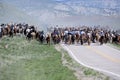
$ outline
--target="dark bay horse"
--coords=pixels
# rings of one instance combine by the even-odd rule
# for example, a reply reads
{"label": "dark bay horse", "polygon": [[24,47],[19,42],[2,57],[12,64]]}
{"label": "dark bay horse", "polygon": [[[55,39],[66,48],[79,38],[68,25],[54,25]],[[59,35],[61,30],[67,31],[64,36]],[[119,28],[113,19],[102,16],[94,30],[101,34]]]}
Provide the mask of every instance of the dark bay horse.
{"label": "dark bay horse", "polygon": [[46,38],[46,41],[49,46],[50,44],[50,35],[48,34]]}

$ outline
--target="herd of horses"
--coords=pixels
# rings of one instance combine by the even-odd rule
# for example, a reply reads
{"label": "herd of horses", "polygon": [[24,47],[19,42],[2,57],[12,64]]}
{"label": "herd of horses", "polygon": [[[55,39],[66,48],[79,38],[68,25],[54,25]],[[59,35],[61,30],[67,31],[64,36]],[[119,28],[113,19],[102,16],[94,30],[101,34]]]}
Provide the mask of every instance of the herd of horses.
{"label": "herd of horses", "polygon": [[15,24],[11,23],[9,24],[1,24],[0,27],[0,38],[4,37],[2,36],[7,36],[12,37],[18,35],[24,36],[23,35],[27,38],[26,39],[30,41],[30,40],[35,39],[39,41],[41,43],[45,42],[46,39],[47,44],[51,45],[50,44],[50,36],[49,35],[45,36],[44,31],[38,31],[36,27],[33,25],[30,26],[30,25],[23,23],[25,24],[18,23],[20,24]]}
{"label": "herd of horses", "polygon": [[87,43],[89,46],[92,43],[100,43],[100,45],[104,44],[105,43],[114,43],[119,44],[120,42],[120,36],[117,32],[113,31],[109,31],[106,29],[99,28],[85,27],[75,27],[59,28],[55,28],[52,30],[47,31],[50,33],[45,34],[44,31],[38,31],[36,27],[34,26],[29,26],[28,24],[24,24],[18,23],[20,24],[1,24],[0,27],[0,38],[1,38],[6,35],[10,37],[12,37],[18,34],[23,35],[25,36],[27,40],[35,39],[39,41],[40,43],[44,43],[46,42],[49,46],[51,43],[58,44],[61,42],[64,42],[66,44],[75,44],[75,43],[83,45]]}
{"label": "herd of horses", "polygon": [[104,42],[105,44],[108,43],[114,43],[119,44],[120,42],[120,36],[117,32],[113,31],[108,31],[107,29],[97,28],[98,27],[94,28],[85,26],[83,27],[75,27],[59,28],[54,28],[54,29],[51,34],[51,36],[54,42],[56,43],[56,41],[60,42],[61,41],[66,43],[64,44],[76,44],[74,43],[80,44],[82,45],[87,43],[89,45],[92,43],[100,43],[101,46]]}

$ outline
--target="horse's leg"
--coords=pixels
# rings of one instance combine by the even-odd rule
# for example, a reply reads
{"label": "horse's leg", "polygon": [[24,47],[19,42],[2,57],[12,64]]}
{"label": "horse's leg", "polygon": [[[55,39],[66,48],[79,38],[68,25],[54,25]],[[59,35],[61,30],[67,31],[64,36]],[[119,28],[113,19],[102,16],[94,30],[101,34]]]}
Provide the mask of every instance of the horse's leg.
{"label": "horse's leg", "polygon": [[11,32],[11,36],[13,39],[13,32]]}
{"label": "horse's leg", "polygon": [[77,37],[76,39],[77,45],[79,43],[79,39],[81,38]]}
{"label": "horse's leg", "polygon": [[2,37],[2,32],[0,32],[0,40]]}
{"label": "horse's leg", "polygon": [[81,45],[83,45],[83,40],[81,36],[80,43],[81,41]]}
{"label": "horse's leg", "polygon": [[83,45],[83,39],[81,39],[81,45]]}
{"label": "horse's leg", "polygon": [[14,34],[12,30],[11,35],[12,39],[13,38],[13,34]]}
{"label": "horse's leg", "polygon": [[48,43],[50,47],[50,39],[48,42]]}
{"label": "horse's leg", "polygon": [[69,43],[70,45],[72,41],[70,40],[72,39],[69,39]]}
{"label": "horse's leg", "polygon": [[104,38],[102,37],[101,37],[101,44],[102,46],[104,42]]}
{"label": "horse's leg", "polygon": [[50,46],[50,40],[46,39],[48,40],[46,40],[48,45]]}
{"label": "horse's leg", "polygon": [[88,45],[90,45],[90,38],[88,38]]}
{"label": "horse's leg", "polygon": [[101,41],[101,37],[99,38],[100,46],[102,44]]}

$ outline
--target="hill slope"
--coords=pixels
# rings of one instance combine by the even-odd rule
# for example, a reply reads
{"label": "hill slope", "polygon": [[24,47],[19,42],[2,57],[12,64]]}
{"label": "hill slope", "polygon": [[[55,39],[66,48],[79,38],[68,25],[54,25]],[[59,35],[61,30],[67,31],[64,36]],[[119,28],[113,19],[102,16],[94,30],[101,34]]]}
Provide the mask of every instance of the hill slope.
{"label": "hill slope", "polygon": [[82,66],[81,66],[69,57],[67,53],[62,49],[57,46],[57,51],[52,44],[51,46],[41,44],[37,41],[33,40],[29,42],[24,38],[15,36],[14,38],[4,37],[0,42],[0,80],[78,80],[87,80],[91,79],[98,80],[109,80],[109,78],[98,72],[91,69],[86,68]]}
{"label": "hill slope", "polygon": [[[54,48],[54,46],[40,45],[39,42],[35,41],[33,41],[29,42],[22,38],[18,37],[13,37],[15,38],[4,38],[0,44],[0,80],[76,80],[76,78],[73,74],[73,71],[70,70],[66,67],[62,65],[61,60],[61,54],[57,51]],[[4,44],[5,45],[9,46],[6,48],[4,48]]]}

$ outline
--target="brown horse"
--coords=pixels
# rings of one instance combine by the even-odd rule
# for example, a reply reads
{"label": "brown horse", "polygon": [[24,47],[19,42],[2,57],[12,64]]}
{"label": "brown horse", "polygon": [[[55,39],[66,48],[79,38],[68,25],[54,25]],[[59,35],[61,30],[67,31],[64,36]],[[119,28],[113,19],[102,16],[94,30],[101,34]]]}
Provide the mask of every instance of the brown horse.
{"label": "brown horse", "polygon": [[79,43],[80,39],[80,34],[78,33],[76,33],[76,42]]}
{"label": "brown horse", "polygon": [[35,32],[31,32],[32,39],[35,39],[36,37],[36,33]]}
{"label": "brown horse", "polygon": [[49,46],[50,46],[50,35],[48,34],[46,38],[46,41]]}
{"label": "brown horse", "polygon": [[10,25],[7,25],[8,34],[10,35],[11,29],[10,30]]}
{"label": "brown horse", "polygon": [[120,45],[120,35],[118,35],[118,42]]}
{"label": "brown horse", "polygon": [[95,35],[95,38],[96,42],[99,42],[100,36],[97,32]]}
{"label": "brown horse", "polygon": [[14,28],[14,33],[16,36],[16,34],[18,30],[16,25]]}
{"label": "brown horse", "polygon": [[71,37],[72,39],[72,35],[68,35],[68,44],[71,44],[72,42]]}
{"label": "brown horse", "polygon": [[87,38],[87,42],[89,46],[91,42],[91,37],[88,33],[88,35],[86,35]]}
{"label": "brown horse", "polygon": [[3,30],[2,34],[4,35],[8,35],[8,31],[7,28],[3,28]]}
{"label": "brown horse", "polygon": [[60,36],[63,43],[64,40],[64,33],[62,32],[61,31]]}
{"label": "brown horse", "polygon": [[101,36],[99,40],[101,46],[102,45],[103,45],[105,37],[103,36]]}
{"label": "brown horse", "polygon": [[80,37],[80,41],[82,46],[84,43],[88,43],[89,46],[91,42],[91,36],[87,34],[81,34]]}
{"label": "brown horse", "polygon": [[110,42],[110,36],[108,32],[107,33],[106,31],[105,36],[104,42],[106,43]]}
{"label": "brown horse", "polygon": [[81,45],[83,45],[85,38],[84,34],[81,34],[80,37],[80,41]]}

